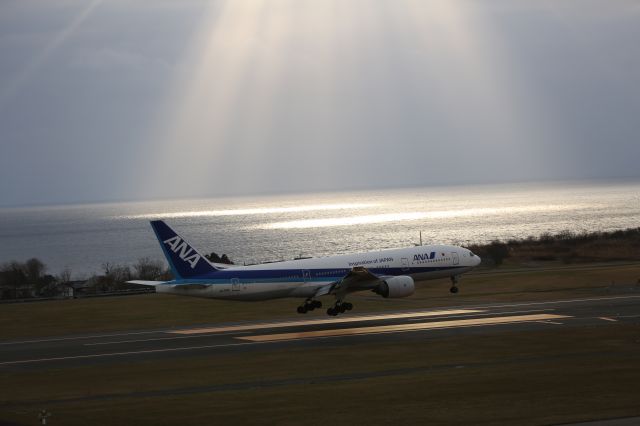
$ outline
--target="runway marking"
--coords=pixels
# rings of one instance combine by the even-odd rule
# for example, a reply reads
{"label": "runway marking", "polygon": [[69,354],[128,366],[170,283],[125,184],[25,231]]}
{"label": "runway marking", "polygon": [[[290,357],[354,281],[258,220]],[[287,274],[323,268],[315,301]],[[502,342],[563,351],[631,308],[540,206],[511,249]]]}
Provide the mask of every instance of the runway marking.
{"label": "runway marking", "polygon": [[239,337],[235,339],[250,340],[245,342],[158,349],[81,355],[9,361],[0,362],[0,366],[7,365],[25,364],[58,361],[109,357],[183,351],[264,344],[286,340],[294,340],[312,337],[322,339],[358,335],[426,330],[443,328],[506,324],[538,321],[544,319],[572,318],[568,316],[549,314],[542,314],[540,315],[529,315],[446,321],[441,321],[412,324],[366,327],[346,329],[326,330],[292,333]]}
{"label": "runway marking", "polygon": [[618,322],[616,321],[618,320],[607,317],[598,317],[598,319],[605,320],[605,321]]}
{"label": "runway marking", "polygon": [[70,356],[35,359],[21,360],[0,362],[0,366],[5,365],[23,364],[44,362],[57,361],[79,359],[95,358],[130,355],[155,353],[170,352],[215,348],[222,347],[243,346],[264,343],[269,343],[267,342],[245,342],[241,343],[233,343],[210,345],[187,347],[171,348],[147,350],[122,352],[94,354]]}
{"label": "runway marking", "polygon": [[537,315],[525,315],[485,318],[478,318],[459,320],[453,320],[406,324],[337,329],[300,332],[248,336],[240,337],[236,337],[236,339],[257,342],[269,342],[333,336],[348,336],[366,334],[376,334],[383,333],[416,331],[447,328],[505,324],[527,322],[535,322],[543,320],[570,318],[570,316],[551,314],[539,314]]}
{"label": "runway marking", "polygon": [[[545,305],[564,303],[571,303],[625,299],[639,299],[640,295],[629,295],[627,296],[612,296],[596,298],[588,298],[561,300],[541,302],[514,303],[479,305],[456,310],[453,306],[451,311],[443,311],[437,315],[455,314],[456,311],[465,310],[472,312],[486,312],[487,309],[524,306]],[[49,342],[75,340],[93,339],[100,338],[132,335],[153,334],[169,333],[186,334],[195,329],[173,330],[159,329],[157,330],[116,333],[97,335],[59,337],[17,341],[0,342],[0,346]],[[215,331],[238,331],[265,328],[264,324],[253,328],[247,325],[215,327],[209,328]],[[367,321],[367,316],[355,318],[353,317],[337,320],[327,320],[331,323],[358,321]],[[274,328],[283,327],[288,327],[290,323],[274,323],[270,327]],[[414,312],[409,314],[398,314],[404,317],[415,317],[421,314]],[[210,331],[203,331],[204,334]]]}
{"label": "runway marking", "polygon": [[[208,337],[212,334],[197,334],[199,335],[178,336],[172,337],[156,338],[148,339],[126,340],[105,342],[85,343],[84,346],[93,346],[106,345],[127,343],[150,342],[154,341],[173,340],[181,339],[198,338]],[[220,333],[214,334],[217,336],[232,334],[247,334],[251,331],[245,331],[243,332],[236,332]]]}
{"label": "runway marking", "polygon": [[[556,304],[561,303],[575,303],[579,302],[600,301],[608,300],[627,299],[635,299],[640,298],[640,295],[631,295],[627,296],[616,296],[593,298],[571,299],[540,302],[514,303],[503,304],[483,305],[477,306],[486,309],[508,307],[526,306],[541,305]],[[470,307],[470,309],[474,309],[477,307]]]}
{"label": "runway marking", "polygon": [[99,335],[79,336],[66,337],[52,338],[18,341],[4,342],[0,342],[0,345],[12,345],[21,344],[40,343],[60,341],[75,340],[88,339],[108,337],[125,336],[130,335],[153,334],[164,333],[164,330],[157,330],[153,331],[129,332],[124,333],[106,334]]}
{"label": "runway marking", "polygon": [[271,328],[280,328],[311,325],[334,324],[369,321],[418,317],[424,317],[479,313],[482,313],[486,311],[475,309],[458,309],[456,310],[450,310],[385,314],[348,317],[337,319],[319,319],[295,321],[236,325],[180,330],[168,331],[172,334],[197,334],[236,331],[255,330]]}
{"label": "runway marking", "polygon": [[[213,336],[219,336],[233,334],[247,334],[251,332],[251,330],[246,331],[235,331],[215,333],[201,333],[194,335],[145,339],[127,340],[103,342],[85,343],[84,346],[96,346],[117,344],[147,342],[182,339],[193,338],[201,338]],[[539,312],[550,311],[554,309],[539,309],[535,310],[528,310],[504,312],[500,312],[500,314],[513,314],[518,313]],[[448,318],[455,318],[472,316],[495,315],[495,313],[482,313],[478,314],[466,314],[446,316]],[[424,321],[424,316],[417,318],[411,318],[407,321]],[[327,320],[332,323],[336,321]]]}
{"label": "runway marking", "polygon": [[[490,312],[474,314],[467,314],[447,316],[447,318],[461,318],[473,316],[473,317],[480,316],[496,315],[497,314],[501,315],[512,314],[524,313],[537,312],[543,312],[552,311],[556,309],[532,309],[530,310],[511,311],[503,312]],[[423,318],[411,318],[406,321],[423,321]]]}

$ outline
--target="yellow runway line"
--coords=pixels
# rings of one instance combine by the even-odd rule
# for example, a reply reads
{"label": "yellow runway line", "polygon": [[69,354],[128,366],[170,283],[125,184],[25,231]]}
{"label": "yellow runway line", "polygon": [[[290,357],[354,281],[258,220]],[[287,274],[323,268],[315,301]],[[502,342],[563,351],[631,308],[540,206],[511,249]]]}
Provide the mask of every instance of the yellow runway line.
{"label": "yellow runway line", "polygon": [[185,335],[237,331],[255,330],[271,328],[279,328],[314,325],[329,324],[334,324],[392,319],[427,317],[448,315],[469,314],[480,313],[485,312],[482,310],[461,309],[457,310],[449,310],[422,312],[388,314],[374,315],[328,319],[319,319],[270,323],[258,323],[219,327],[200,328],[170,331],[168,333]]}
{"label": "yellow runway line", "polygon": [[612,322],[618,322],[616,321],[618,320],[614,319],[607,317],[598,317],[599,319]]}
{"label": "yellow runway line", "polygon": [[395,332],[401,332],[447,328],[505,324],[527,322],[556,319],[569,318],[569,316],[550,314],[536,314],[534,315],[527,315],[481,318],[440,321],[406,324],[350,328],[301,332],[236,337],[236,339],[247,340],[257,342],[292,340],[310,338],[343,336],[367,334],[373,334]]}

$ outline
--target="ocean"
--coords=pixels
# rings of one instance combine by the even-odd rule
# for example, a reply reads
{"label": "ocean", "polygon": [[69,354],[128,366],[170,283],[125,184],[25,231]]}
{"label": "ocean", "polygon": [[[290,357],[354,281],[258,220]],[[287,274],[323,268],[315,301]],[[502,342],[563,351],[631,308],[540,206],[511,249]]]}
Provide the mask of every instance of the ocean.
{"label": "ocean", "polygon": [[563,231],[606,231],[640,226],[640,182],[618,181],[440,187],[249,197],[75,205],[0,209],[0,263],[37,257],[45,263],[52,275],[68,268],[76,280],[102,271],[102,264],[133,264],[139,257],[162,259],[162,253],[148,222],[155,219],[164,219],[203,253],[225,253],[238,264],[288,259],[298,256],[321,256],[410,246],[418,243],[421,230],[424,244],[439,243],[466,245],[501,239],[522,238]]}

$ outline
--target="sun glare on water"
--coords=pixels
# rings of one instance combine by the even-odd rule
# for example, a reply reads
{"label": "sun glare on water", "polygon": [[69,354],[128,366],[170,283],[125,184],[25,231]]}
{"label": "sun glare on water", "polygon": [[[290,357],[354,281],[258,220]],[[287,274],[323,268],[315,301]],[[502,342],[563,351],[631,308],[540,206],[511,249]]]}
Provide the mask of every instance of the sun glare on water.
{"label": "sun glare on water", "polygon": [[464,217],[480,217],[490,215],[509,215],[521,213],[525,213],[559,211],[573,209],[580,207],[575,205],[568,206],[556,205],[550,205],[546,206],[531,206],[496,208],[479,208],[452,210],[425,212],[405,212],[382,214],[327,218],[322,218],[298,220],[278,222],[259,225],[260,229],[298,229],[332,227],[407,221],[453,218]]}
{"label": "sun glare on water", "polygon": [[141,214],[125,216],[129,219],[163,219],[184,218],[207,217],[232,216],[261,215],[295,213],[299,213],[321,211],[360,209],[377,207],[379,204],[365,203],[339,203],[335,204],[326,204],[308,205],[284,207],[262,207],[235,209],[213,210],[185,211]]}

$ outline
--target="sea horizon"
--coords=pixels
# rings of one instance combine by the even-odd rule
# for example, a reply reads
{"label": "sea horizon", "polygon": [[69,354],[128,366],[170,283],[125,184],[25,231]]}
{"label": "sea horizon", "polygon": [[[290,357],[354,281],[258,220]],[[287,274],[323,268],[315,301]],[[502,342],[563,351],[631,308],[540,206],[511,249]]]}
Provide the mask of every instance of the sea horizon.
{"label": "sea horizon", "polygon": [[515,187],[569,185],[588,185],[629,184],[640,183],[640,176],[631,176],[627,177],[593,178],[534,180],[526,180],[511,182],[452,183],[448,184],[443,183],[430,185],[424,184],[398,186],[380,187],[376,188],[370,187],[335,189],[322,189],[306,191],[283,191],[247,193],[234,193],[206,194],[199,196],[187,196],[183,197],[175,196],[143,198],[96,199],[90,200],[72,200],[60,202],[43,202],[4,204],[0,201],[0,210],[30,209],[45,208],[62,208],[80,206],[85,206],[158,202],[183,202],[203,200],[238,200],[260,198],[271,198],[280,196],[287,197],[364,192],[441,189],[496,187]]}

